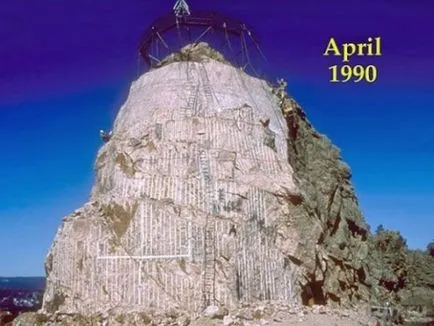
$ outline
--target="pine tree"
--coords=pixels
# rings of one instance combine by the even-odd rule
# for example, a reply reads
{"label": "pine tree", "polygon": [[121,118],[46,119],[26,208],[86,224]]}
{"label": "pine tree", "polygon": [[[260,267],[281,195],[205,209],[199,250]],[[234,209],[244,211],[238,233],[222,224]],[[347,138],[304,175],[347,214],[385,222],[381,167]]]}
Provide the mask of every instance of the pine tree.
{"label": "pine tree", "polygon": [[434,257],[434,238],[433,241],[430,242],[427,246],[427,253],[432,257]]}

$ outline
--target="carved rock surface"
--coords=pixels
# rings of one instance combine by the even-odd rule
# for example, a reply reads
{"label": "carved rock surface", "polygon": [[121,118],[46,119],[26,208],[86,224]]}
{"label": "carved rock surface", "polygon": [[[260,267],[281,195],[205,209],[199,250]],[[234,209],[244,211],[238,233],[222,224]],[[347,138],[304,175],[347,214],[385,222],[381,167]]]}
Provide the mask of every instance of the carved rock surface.
{"label": "carved rock surface", "polygon": [[[293,170],[289,163],[286,137],[288,130],[276,97],[266,82],[249,76],[234,67],[211,59],[206,62],[173,62],[145,74],[133,83],[128,98],[117,116],[111,140],[100,149],[95,165],[96,181],[89,203],[64,219],[47,260],[47,285],[43,309],[48,312],[91,314],[97,311],[115,310],[120,312],[148,308],[163,310],[174,309],[197,312],[217,302],[230,306],[242,301],[275,300],[297,300],[296,280],[299,267],[285,259],[286,254],[295,255],[299,241],[298,230],[284,226],[283,221],[290,213],[285,197],[297,195],[297,189],[292,178]],[[274,136],[274,148],[267,145],[267,133],[261,120],[267,119]],[[280,233],[285,233],[285,240],[280,240]]]}
{"label": "carved rock surface", "polygon": [[339,152],[327,139],[316,132],[307,120],[303,111],[282,89],[272,87],[266,82],[250,76],[220,59],[216,61],[205,53],[215,53],[201,44],[200,55],[192,55],[196,61],[184,61],[176,56],[165,61],[164,65],[143,75],[132,84],[129,95],[116,119],[111,140],[100,148],[95,164],[96,180],[89,202],[63,220],[46,261],[47,283],[42,312],[91,316],[98,314],[122,315],[138,311],[167,311],[176,310],[197,314],[207,307],[217,305],[232,308],[244,303],[263,301],[283,301],[293,303],[333,303],[345,305],[369,299],[366,259],[368,250],[366,239],[367,227],[358,209],[357,199],[350,182],[350,169],[341,161]]}

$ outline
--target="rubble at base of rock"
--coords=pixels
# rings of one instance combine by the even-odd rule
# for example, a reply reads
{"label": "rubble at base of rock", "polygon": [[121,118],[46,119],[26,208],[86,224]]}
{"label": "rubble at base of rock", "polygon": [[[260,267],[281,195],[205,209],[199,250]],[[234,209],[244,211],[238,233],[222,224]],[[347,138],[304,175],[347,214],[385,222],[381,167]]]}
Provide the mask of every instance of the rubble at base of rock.
{"label": "rubble at base of rock", "polygon": [[264,325],[273,326],[301,325],[306,321],[306,326],[310,325],[333,326],[354,326],[358,325],[371,326],[376,325],[377,320],[369,315],[366,309],[355,311],[340,309],[335,309],[325,306],[314,305],[313,307],[290,305],[279,303],[265,303],[261,305],[246,305],[234,310],[229,310],[223,307],[211,306],[207,307],[203,313],[193,317],[181,312],[172,311],[163,315],[148,313],[133,313],[107,316],[101,315],[94,316],[60,315],[45,316],[41,314],[31,313],[24,313],[14,321],[13,326],[65,326],[69,325],[92,326],[134,326],[209,326],[260,326]]}

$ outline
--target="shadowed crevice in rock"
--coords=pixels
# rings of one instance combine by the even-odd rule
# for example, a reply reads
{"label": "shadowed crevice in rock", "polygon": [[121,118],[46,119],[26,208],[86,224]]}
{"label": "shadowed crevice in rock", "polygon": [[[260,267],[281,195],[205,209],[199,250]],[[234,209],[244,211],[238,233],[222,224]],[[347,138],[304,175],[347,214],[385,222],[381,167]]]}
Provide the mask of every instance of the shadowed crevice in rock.
{"label": "shadowed crevice in rock", "polygon": [[[286,94],[282,94],[281,106],[282,112],[286,119],[288,130],[288,160],[294,168],[295,179],[302,195],[303,203],[297,208],[290,203],[290,209],[293,213],[293,222],[301,232],[300,243],[296,255],[303,263],[305,279],[315,283],[315,289],[320,289],[323,295],[311,296],[315,303],[337,303],[345,305],[358,301],[369,301],[370,296],[369,289],[358,278],[361,274],[357,272],[360,268],[359,263],[366,251],[367,245],[367,226],[358,207],[358,202],[350,181],[351,175],[349,168],[341,159],[339,150],[330,143],[326,137],[319,134],[308,121],[304,112],[298,104]],[[362,285],[355,287],[351,284],[360,284]],[[358,248],[366,248],[359,252]],[[358,295],[356,300],[355,291]],[[305,299],[301,300],[306,303]]]}

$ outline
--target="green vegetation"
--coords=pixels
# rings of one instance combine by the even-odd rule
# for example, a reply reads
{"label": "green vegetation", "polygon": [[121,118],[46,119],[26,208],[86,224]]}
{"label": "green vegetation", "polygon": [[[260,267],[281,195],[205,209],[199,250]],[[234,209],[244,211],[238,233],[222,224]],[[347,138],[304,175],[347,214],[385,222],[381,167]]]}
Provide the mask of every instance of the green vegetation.
{"label": "green vegetation", "polygon": [[[390,300],[396,303],[401,303],[408,300],[409,296],[414,299],[417,298],[434,297],[434,260],[429,251],[413,250],[409,250],[407,246],[406,241],[398,231],[387,230],[380,225],[377,229],[377,233],[370,238],[371,252],[371,259],[370,264],[371,270],[371,274],[375,280],[373,289],[378,291],[374,296],[378,301]],[[431,248],[430,243],[427,248]]]}

